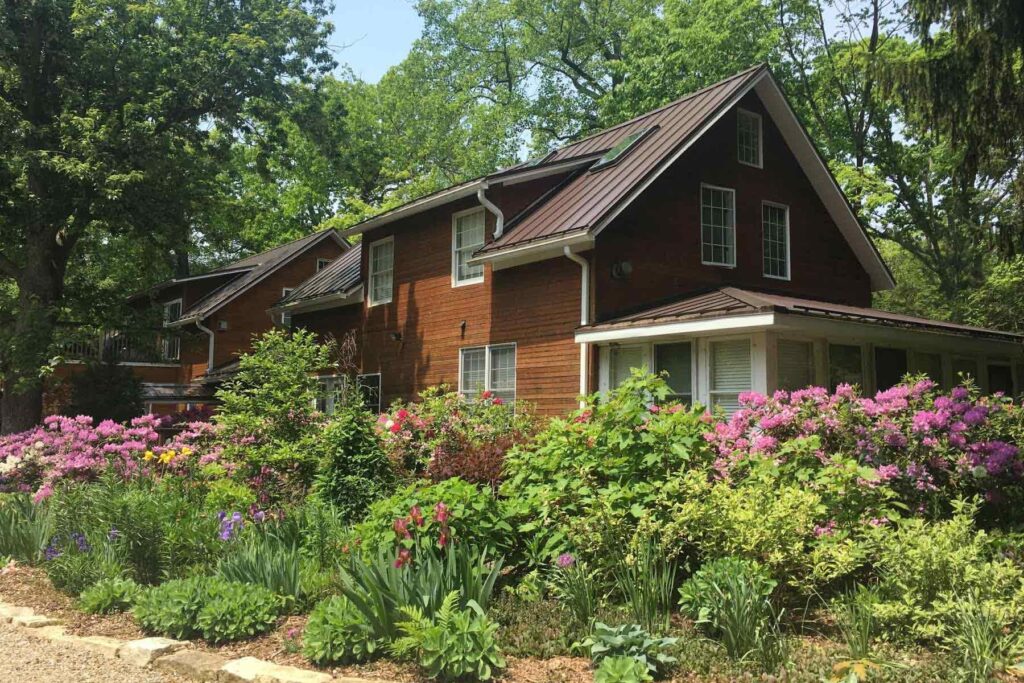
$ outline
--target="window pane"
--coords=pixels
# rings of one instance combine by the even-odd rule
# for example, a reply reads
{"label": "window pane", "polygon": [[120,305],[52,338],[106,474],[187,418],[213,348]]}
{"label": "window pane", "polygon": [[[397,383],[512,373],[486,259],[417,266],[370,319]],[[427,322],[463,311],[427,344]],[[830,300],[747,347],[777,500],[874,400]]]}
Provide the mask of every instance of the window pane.
{"label": "window pane", "polygon": [[735,225],[734,194],[732,190],[702,187],[702,204],[701,209],[702,231],[702,257],[705,262],[720,265],[734,265]]}
{"label": "window pane", "polygon": [[761,132],[760,117],[752,113],[741,111],[737,111],[737,145],[738,161],[756,166],[761,166],[761,149],[760,142]]}
{"label": "window pane", "polygon": [[490,384],[489,389],[497,396],[507,401],[515,400],[516,376],[516,347],[511,345],[490,347]]}
{"label": "window pane", "polygon": [[609,352],[610,368],[609,378],[610,382],[610,388],[616,388],[631,376],[631,369],[645,367],[643,356],[643,349],[639,347],[613,347]]}
{"label": "window pane", "polygon": [[989,393],[1001,392],[1007,395],[1012,396],[1014,392],[1012,370],[1011,365],[995,364],[988,365],[988,389]]}
{"label": "window pane", "polygon": [[942,357],[939,353],[913,352],[913,371],[916,375],[921,373],[925,374],[931,379],[941,385],[943,384]]}
{"label": "window pane", "polygon": [[461,350],[461,364],[460,391],[466,398],[472,398],[485,389],[486,375],[486,348],[479,348],[465,349]]}
{"label": "window pane", "polygon": [[483,211],[479,211],[456,218],[454,241],[455,259],[455,281],[458,283],[482,277],[483,273],[483,266],[479,264],[470,266],[467,262],[478,249],[484,244],[485,226],[485,215]]}
{"label": "window pane", "polygon": [[863,379],[861,347],[849,345],[831,344],[829,348],[829,374],[830,390],[834,391],[838,385],[843,384],[858,385],[863,387]]}
{"label": "window pane", "polygon": [[789,278],[788,249],[788,209],[785,207],[767,204],[762,204],[764,274],[771,277],[784,278]]}
{"label": "window pane", "polygon": [[655,346],[655,368],[658,373],[664,371],[668,373],[667,382],[673,393],[676,397],[688,401],[692,395],[692,346],[690,342],[683,342],[670,344],[662,344]]}
{"label": "window pane", "polygon": [[908,372],[907,351],[902,349],[876,347],[874,350],[876,389],[881,391],[897,385]]}
{"label": "window pane", "polygon": [[710,364],[710,391],[712,403],[723,408],[728,415],[739,408],[738,395],[751,389],[751,353],[749,340],[728,341],[711,342],[709,346]]}
{"label": "window pane", "polygon": [[379,243],[371,246],[370,259],[370,295],[371,303],[391,301],[392,295],[393,257],[393,241]]}
{"label": "window pane", "polygon": [[779,388],[788,391],[805,388],[814,384],[813,361],[813,345],[809,342],[786,340],[779,340],[777,346],[778,368],[778,380]]}
{"label": "window pane", "polygon": [[952,362],[952,369],[953,381],[955,385],[960,385],[966,377],[971,377],[976,384],[979,378],[978,367],[978,363],[976,360],[967,358],[954,358]]}
{"label": "window pane", "polygon": [[381,396],[381,380],[382,376],[379,374],[372,374],[370,375],[359,375],[357,378],[357,386],[363,398],[363,404],[366,409],[375,412],[380,412]]}

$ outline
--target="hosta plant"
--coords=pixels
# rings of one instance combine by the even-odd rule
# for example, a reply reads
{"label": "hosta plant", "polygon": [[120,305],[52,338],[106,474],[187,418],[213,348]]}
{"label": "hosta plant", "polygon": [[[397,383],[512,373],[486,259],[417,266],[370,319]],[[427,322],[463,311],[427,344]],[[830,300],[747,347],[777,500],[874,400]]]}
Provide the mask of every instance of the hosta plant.
{"label": "hosta plant", "polygon": [[641,663],[654,676],[660,677],[678,660],[666,652],[679,641],[676,637],[654,637],[639,625],[630,624],[613,627],[597,621],[594,625],[593,633],[575,647],[586,651],[594,664],[599,666],[604,659],[618,657],[629,657]]}
{"label": "hosta plant", "polygon": [[137,583],[129,579],[119,578],[110,578],[101,580],[81,593],[79,600],[79,605],[83,611],[93,614],[107,614],[127,611],[132,607],[141,590]]}
{"label": "hosta plant", "polygon": [[356,610],[348,599],[342,596],[333,596],[318,603],[311,613],[303,635],[303,653],[309,660],[318,665],[366,661],[379,653],[382,644],[377,640],[362,614]]}
{"label": "hosta plant", "polygon": [[594,683],[647,683],[653,680],[647,665],[641,660],[627,656],[605,657],[598,666],[594,673]]}
{"label": "hosta plant", "polygon": [[489,681],[507,666],[496,639],[498,625],[490,620],[476,602],[470,601],[463,610],[459,608],[459,594],[454,591],[447,595],[434,618],[427,617],[419,607],[407,606],[401,609],[407,620],[397,624],[402,636],[391,645],[396,656],[412,655],[427,676],[448,681],[470,679],[480,681]]}

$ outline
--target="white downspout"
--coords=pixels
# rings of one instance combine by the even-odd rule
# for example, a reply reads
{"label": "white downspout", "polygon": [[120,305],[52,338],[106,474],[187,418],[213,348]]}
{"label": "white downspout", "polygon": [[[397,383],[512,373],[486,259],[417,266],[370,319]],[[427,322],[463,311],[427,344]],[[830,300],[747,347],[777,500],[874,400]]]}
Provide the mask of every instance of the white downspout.
{"label": "white downspout", "polygon": [[208,352],[207,374],[211,373],[214,366],[214,356],[215,336],[212,330],[203,325],[201,319],[196,319],[195,324],[198,329],[206,333],[209,337]]}
{"label": "white downspout", "polygon": [[486,197],[485,192],[488,187],[487,183],[483,183],[477,190],[477,197],[480,203],[488,210],[495,215],[496,221],[495,229],[493,235],[495,240],[499,239],[503,234],[504,222],[504,217],[502,211]]}
{"label": "white downspout", "polygon": [[[589,325],[590,296],[589,295],[590,265],[588,260],[572,252],[570,246],[564,246],[563,253],[569,259],[581,266],[581,303],[580,322],[581,326]],[[585,343],[580,343],[580,387],[579,392],[581,397],[588,395],[589,359],[589,345]],[[581,408],[584,403],[581,399]]]}

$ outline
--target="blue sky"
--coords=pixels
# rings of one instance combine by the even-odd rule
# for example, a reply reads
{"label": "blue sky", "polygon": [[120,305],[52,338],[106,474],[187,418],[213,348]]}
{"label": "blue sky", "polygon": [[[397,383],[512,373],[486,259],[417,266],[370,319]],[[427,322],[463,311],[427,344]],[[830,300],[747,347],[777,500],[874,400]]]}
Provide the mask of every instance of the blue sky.
{"label": "blue sky", "polygon": [[331,45],[336,60],[351,67],[357,77],[370,82],[377,82],[390,67],[402,61],[415,39],[419,37],[422,27],[422,22],[412,6],[411,0],[335,0],[336,7],[331,17],[334,29]]}

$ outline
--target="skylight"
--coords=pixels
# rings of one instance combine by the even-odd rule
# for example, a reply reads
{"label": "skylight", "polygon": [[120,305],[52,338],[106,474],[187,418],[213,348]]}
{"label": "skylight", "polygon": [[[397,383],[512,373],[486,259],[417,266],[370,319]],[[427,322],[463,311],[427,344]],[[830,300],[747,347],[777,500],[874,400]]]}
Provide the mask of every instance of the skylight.
{"label": "skylight", "polygon": [[591,167],[591,171],[596,171],[606,167],[615,163],[623,157],[643,139],[650,133],[657,129],[657,125],[651,127],[639,130],[625,137],[609,150]]}

